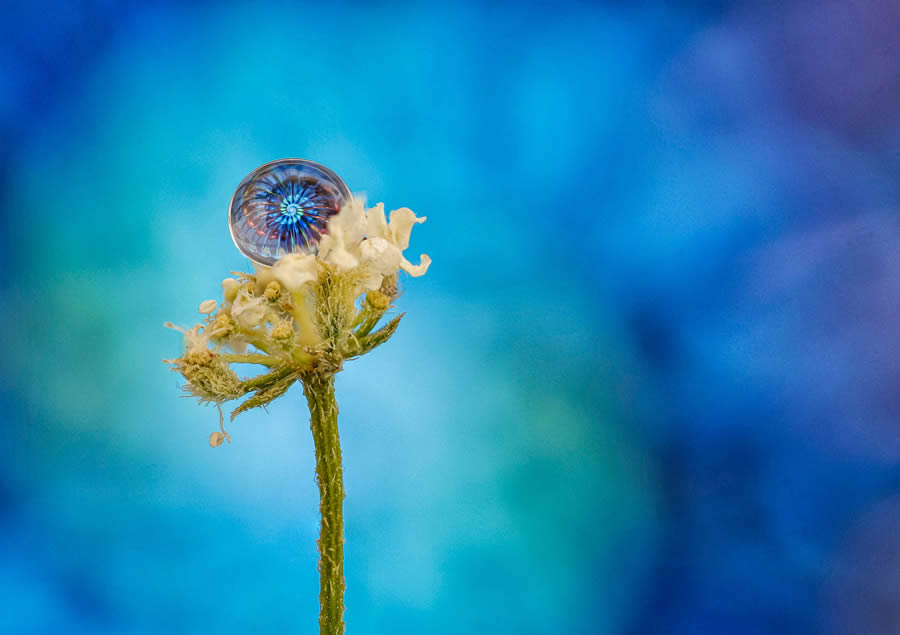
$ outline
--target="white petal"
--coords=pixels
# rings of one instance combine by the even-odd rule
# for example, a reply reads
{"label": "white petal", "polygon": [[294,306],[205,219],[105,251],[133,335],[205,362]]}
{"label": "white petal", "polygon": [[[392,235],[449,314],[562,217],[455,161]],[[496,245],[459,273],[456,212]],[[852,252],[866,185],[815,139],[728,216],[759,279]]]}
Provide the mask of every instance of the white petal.
{"label": "white petal", "polygon": [[318,275],[318,266],[315,255],[292,253],[282,257],[272,266],[272,272],[276,280],[289,291],[298,291],[304,285],[317,279]]}
{"label": "white petal", "polygon": [[352,243],[348,246],[346,242],[342,225],[338,224],[330,229],[330,233],[325,237],[320,245],[320,253],[319,258],[344,270],[355,268],[359,265],[359,258],[350,250],[358,251],[358,243]]}
{"label": "white petal", "polygon": [[327,258],[330,253],[335,247],[335,239],[330,233],[322,236],[318,243],[317,258],[323,261],[327,261]]}
{"label": "white petal", "polygon": [[418,277],[424,275],[428,269],[432,261],[428,255],[423,254],[420,256],[421,262],[419,265],[413,265],[403,257],[399,267],[414,277]]}
{"label": "white petal", "polygon": [[336,266],[340,269],[347,270],[352,269],[358,266],[359,262],[354,256],[342,248],[333,250],[326,261]]}
{"label": "white petal", "polygon": [[[341,236],[348,246],[357,243],[364,237],[367,227],[367,223],[365,211],[365,201],[363,197],[355,197],[345,204],[338,213],[329,219],[326,232],[319,244],[319,257],[327,260],[327,254],[334,245],[334,237]],[[332,240],[327,240],[330,235]]]}
{"label": "white petal", "polygon": [[332,227],[340,226],[346,245],[351,245],[357,243],[362,240],[366,233],[367,229],[367,220],[364,201],[362,198],[354,198],[342,208],[340,212],[332,218],[329,224],[329,230],[333,232]]}
{"label": "white petal", "polygon": [[171,328],[180,332],[184,335],[185,349],[190,352],[208,349],[209,337],[206,333],[201,333],[201,325],[196,325],[189,330],[186,330],[167,321],[164,326]]}
{"label": "white petal", "polygon": [[366,214],[367,218],[367,235],[371,238],[376,237],[385,238],[389,238],[389,230],[385,215],[383,203],[379,203],[373,207],[368,209]]}
{"label": "white petal", "polygon": [[262,323],[265,317],[266,308],[261,298],[255,297],[250,297],[246,290],[240,290],[231,308],[231,315],[240,326],[247,328],[252,328]]}
{"label": "white petal", "polygon": [[403,251],[409,246],[409,238],[413,224],[422,223],[426,222],[426,217],[417,218],[413,212],[407,208],[403,208],[394,210],[390,213],[390,232],[392,241]]}
{"label": "white petal", "polygon": [[384,276],[381,274],[376,272],[372,272],[365,275],[359,282],[359,292],[366,291],[376,290],[380,288],[382,284]]}
{"label": "white petal", "polygon": [[363,241],[360,245],[361,263],[374,272],[377,272],[383,275],[389,275],[395,273],[400,265],[402,258],[402,254],[399,249],[384,238],[372,237]]}

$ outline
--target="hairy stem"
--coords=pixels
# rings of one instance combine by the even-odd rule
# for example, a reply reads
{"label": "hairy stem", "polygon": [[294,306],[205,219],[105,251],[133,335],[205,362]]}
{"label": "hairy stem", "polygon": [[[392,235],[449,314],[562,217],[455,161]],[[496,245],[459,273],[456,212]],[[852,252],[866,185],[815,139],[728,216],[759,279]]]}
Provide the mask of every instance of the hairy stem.
{"label": "hairy stem", "polygon": [[223,353],[220,358],[229,363],[243,363],[264,365],[269,367],[273,367],[281,365],[283,361],[269,355],[263,354],[245,354]]}
{"label": "hairy stem", "polygon": [[313,371],[303,376],[304,393],[307,399],[311,416],[311,428],[315,444],[317,480],[320,492],[321,527],[319,540],[320,608],[320,635],[344,635],[343,617],[345,581],[343,571],[343,507],[344,492],[342,474],[341,453],[337,423],[338,409],[334,393],[334,376]]}

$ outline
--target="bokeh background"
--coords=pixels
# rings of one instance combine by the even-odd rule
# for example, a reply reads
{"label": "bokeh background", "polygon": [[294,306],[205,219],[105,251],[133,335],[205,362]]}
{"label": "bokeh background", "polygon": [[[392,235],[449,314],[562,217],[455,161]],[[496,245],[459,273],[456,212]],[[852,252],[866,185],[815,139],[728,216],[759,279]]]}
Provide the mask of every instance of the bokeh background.
{"label": "bokeh background", "polygon": [[428,252],[435,262],[426,277],[406,282],[401,304],[407,316],[391,344],[348,366],[338,379],[347,486],[347,619],[349,634],[879,634],[900,631],[900,5],[893,1],[655,2],[213,4],[96,2],[6,3],[0,32],[0,317],[4,347],[0,367],[0,632],[12,634],[317,633],[317,497],[312,444],[300,389],[229,426],[234,443],[213,451],[206,443],[218,414],[179,396],[179,380],[159,360],[179,354],[181,339],[162,322],[192,325],[201,299],[221,297],[220,279],[250,265],[231,244],[225,214],[235,186],[255,167],[274,158],[299,155],[328,165],[371,201],[409,207],[430,220],[414,230],[410,256]]}

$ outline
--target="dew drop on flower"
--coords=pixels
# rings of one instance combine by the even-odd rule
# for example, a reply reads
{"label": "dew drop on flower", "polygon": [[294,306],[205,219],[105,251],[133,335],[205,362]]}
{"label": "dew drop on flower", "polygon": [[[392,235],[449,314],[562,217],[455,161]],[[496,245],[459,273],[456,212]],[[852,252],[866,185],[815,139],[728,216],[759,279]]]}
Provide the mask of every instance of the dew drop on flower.
{"label": "dew drop on flower", "polygon": [[235,192],[229,211],[229,225],[232,237],[239,250],[254,262],[270,266],[283,255],[290,253],[316,253],[319,241],[325,233],[329,218],[337,213],[352,198],[349,189],[335,173],[320,164],[302,159],[280,159],[259,167],[244,179]]}

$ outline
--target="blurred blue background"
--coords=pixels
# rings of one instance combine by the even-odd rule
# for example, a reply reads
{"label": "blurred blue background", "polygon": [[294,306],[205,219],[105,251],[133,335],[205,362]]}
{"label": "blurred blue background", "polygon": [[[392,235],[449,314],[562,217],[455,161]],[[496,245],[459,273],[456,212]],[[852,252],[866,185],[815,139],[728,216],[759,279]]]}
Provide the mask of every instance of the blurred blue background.
{"label": "blurred blue background", "polygon": [[221,297],[220,279],[250,265],[231,244],[225,214],[235,186],[259,164],[289,155],[318,160],[389,209],[407,206],[429,221],[413,231],[411,258],[428,252],[435,262],[425,278],[407,281],[400,306],[408,314],[391,344],[348,366],[338,379],[347,490],[347,620],[349,634],[588,634],[899,633],[900,594],[900,5],[893,1],[657,2],[643,3],[329,3],[290,5],[86,2],[6,3],[0,34],[0,322],[4,342],[0,376],[0,634],[317,633],[317,498],[311,437],[299,388],[264,411],[242,415],[229,427],[234,443],[214,451],[206,443],[218,414],[179,396],[179,380],[159,360],[179,354],[182,341],[163,321],[192,325],[201,299]]}

